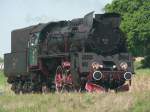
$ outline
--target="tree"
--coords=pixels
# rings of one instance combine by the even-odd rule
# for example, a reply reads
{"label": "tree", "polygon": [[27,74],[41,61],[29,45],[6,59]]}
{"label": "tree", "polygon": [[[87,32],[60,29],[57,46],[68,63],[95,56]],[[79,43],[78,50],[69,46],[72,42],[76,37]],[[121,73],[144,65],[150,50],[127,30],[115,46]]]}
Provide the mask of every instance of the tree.
{"label": "tree", "polygon": [[147,57],[145,59],[149,61],[147,62],[146,60],[147,65],[145,66],[150,66],[150,29],[150,0],[112,0],[114,1],[110,4],[108,4],[106,5],[104,10],[107,12],[113,12],[120,13],[122,17],[122,22],[120,27],[127,35],[127,40],[129,51],[135,56],[143,56]]}
{"label": "tree", "polygon": [[0,62],[3,62],[4,61],[3,58],[0,57]]}

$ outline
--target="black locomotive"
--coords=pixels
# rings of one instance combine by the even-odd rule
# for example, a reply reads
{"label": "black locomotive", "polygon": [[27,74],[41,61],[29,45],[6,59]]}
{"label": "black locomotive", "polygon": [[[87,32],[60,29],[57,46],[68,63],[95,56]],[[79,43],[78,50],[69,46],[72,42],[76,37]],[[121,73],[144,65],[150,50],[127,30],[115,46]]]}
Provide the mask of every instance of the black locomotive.
{"label": "black locomotive", "polygon": [[[111,89],[116,90],[114,91],[128,90],[131,83],[131,78],[133,73],[134,73],[132,57],[128,52],[126,46],[126,42],[124,33],[120,29],[119,27],[121,19],[120,15],[116,13],[95,14],[93,18],[93,11],[82,18],[74,19],[70,21],[65,21],[51,22],[44,24],[40,24],[21,29],[16,30],[12,31],[11,38],[11,53],[5,54],[4,59],[4,71],[5,75],[8,79],[8,83],[12,84],[12,90],[16,93],[44,92],[56,90],[59,91],[65,90],[70,91],[74,90],[79,91],[85,91],[94,92],[107,91]],[[127,81],[130,84],[126,84]]]}

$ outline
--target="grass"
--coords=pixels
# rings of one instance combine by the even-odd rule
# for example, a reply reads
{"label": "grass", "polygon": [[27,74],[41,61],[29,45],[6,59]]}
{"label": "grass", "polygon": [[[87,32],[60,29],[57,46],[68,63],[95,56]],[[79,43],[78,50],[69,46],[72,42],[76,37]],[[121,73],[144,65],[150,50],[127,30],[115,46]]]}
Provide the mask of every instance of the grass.
{"label": "grass", "polygon": [[[83,112],[92,112],[90,111],[99,112],[100,109],[103,112],[108,112],[106,111],[113,112],[117,112],[128,111],[130,105],[132,105],[134,101],[133,100],[131,95],[127,93],[126,100],[124,100],[124,94],[100,94],[85,94],[73,93],[70,93],[66,94],[59,94],[39,95],[18,95],[20,96],[13,95],[5,97],[6,96],[0,97],[0,104],[3,110],[10,112],[34,112],[76,112],[80,111]],[[113,107],[112,109],[112,105],[113,103]]]}
{"label": "grass", "polygon": [[136,100],[136,101],[134,105],[131,109],[131,112],[150,112],[150,92],[142,92],[141,94],[143,95],[138,94],[140,95],[135,96]]}
{"label": "grass", "polygon": [[3,71],[0,71],[0,91],[5,88],[6,85],[9,85],[6,83],[6,79],[3,73]]}
{"label": "grass", "polygon": [[141,66],[142,66],[140,62],[135,62],[134,65],[135,71],[137,75],[149,75],[150,77],[150,68],[141,68]]}
{"label": "grass", "polygon": [[5,78],[3,74],[3,71],[0,71],[0,85],[4,85],[5,83]]}
{"label": "grass", "polygon": [[56,93],[43,95],[44,94],[32,94],[20,95],[16,95],[10,91],[9,87],[6,83],[6,79],[1,75],[0,76],[0,83],[3,88],[2,89],[4,92],[4,94],[0,96],[0,112],[150,112],[150,69],[144,69],[140,68],[140,63],[138,62],[135,63],[136,74],[133,78],[132,84],[131,88],[129,92],[117,93],[117,94],[112,92],[108,93],[96,94],[97,93],[90,94],[92,93],[66,93],[60,94]]}

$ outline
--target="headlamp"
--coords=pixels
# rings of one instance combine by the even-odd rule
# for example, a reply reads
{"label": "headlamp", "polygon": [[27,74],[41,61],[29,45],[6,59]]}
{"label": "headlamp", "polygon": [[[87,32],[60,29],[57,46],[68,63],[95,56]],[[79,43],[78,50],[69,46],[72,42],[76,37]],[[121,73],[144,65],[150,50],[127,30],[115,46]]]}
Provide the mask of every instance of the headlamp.
{"label": "headlamp", "polygon": [[120,68],[123,70],[127,70],[128,66],[129,65],[125,62],[121,62],[120,64]]}

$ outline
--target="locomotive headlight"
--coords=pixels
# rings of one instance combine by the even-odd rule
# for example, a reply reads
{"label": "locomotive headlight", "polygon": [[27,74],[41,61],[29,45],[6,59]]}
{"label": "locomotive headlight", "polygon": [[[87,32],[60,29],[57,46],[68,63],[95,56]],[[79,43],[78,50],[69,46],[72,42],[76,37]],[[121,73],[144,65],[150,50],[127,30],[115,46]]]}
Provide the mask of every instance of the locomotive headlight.
{"label": "locomotive headlight", "polygon": [[31,46],[34,46],[34,43],[31,43]]}
{"label": "locomotive headlight", "polygon": [[99,62],[93,62],[92,64],[92,68],[95,69],[103,68],[103,65],[98,63]]}
{"label": "locomotive headlight", "polygon": [[115,65],[113,65],[113,69],[114,69],[118,66]]}
{"label": "locomotive headlight", "polygon": [[102,73],[99,71],[95,71],[93,74],[93,79],[97,81],[101,79],[102,77]]}
{"label": "locomotive headlight", "polygon": [[101,64],[98,66],[101,68],[103,68],[103,65]]}
{"label": "locomotive headlight", "polygon": [[122,70],[126,70],[128,68],[128,64],[126,62],[122,62],[120,63],[120,67]]}

